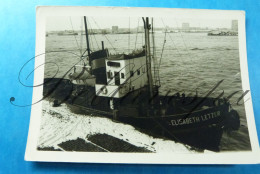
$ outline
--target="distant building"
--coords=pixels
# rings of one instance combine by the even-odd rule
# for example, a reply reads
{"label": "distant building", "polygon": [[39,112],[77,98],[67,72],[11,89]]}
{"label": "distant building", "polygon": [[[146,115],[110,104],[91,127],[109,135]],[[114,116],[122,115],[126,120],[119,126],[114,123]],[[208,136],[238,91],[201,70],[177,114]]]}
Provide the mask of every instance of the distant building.
{"label": "distant building", "polygon": [[182,30],[189,30],[190,28],[189,23],[182,23]]}
{"label": "distant building", "polygon": [[114,34],[118,33],[118,26],[112,26],[112,33]]}
{"label": "distant building", "polygon": [[238,20],[232,20],[231,27],[232,30],[237,31],[238,31]]}
{"label": "distant building", "polygon": [[101,32],[101,34],[107,34],[108,32],[106,29],[102,29]]}

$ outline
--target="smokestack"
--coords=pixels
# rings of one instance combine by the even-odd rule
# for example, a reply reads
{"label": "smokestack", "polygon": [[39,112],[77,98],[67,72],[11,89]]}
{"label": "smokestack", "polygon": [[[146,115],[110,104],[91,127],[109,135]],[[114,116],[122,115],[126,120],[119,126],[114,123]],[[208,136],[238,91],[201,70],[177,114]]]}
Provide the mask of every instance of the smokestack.
{"label": "smokestack", "polygon": [[101,41],[102,45],[102,50],[104,50],[104,41]]}

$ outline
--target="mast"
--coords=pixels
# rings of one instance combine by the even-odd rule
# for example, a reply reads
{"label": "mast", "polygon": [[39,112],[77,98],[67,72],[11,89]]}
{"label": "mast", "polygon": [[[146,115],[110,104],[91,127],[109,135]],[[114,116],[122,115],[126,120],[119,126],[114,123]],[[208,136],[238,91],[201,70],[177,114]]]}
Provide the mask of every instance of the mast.
{"label": "mast", "polygon": [[152,19],[152,35],[153,49],[153,57],[157,57],[154,55],[156,54],[155,49],[155,44],[154,35],[154,31],[153,18]]}
{"label": "mast", "polygon": [[151,60],[150,43],[150,38],[149,38],[150,36],[149,31],[151,28],[150,24],[149,23],[149,19],[147,16],[146,19],[144,17],[142,18],[144,23],[145,37],[145,43],[146,59],[146,64],[148,80],[149,88],[150,97],[152,98],[154,93],[153,88],[153,80],[151,68]]}
{"label": "mast", "polygon": [[154,92],[157,93],[158,93],[158,92],[160,85],[159,69],[159,67],[156,55],[155,39],[154,29],[154,25],[153,18],[152,19],[152,35],[153,51],[153,56],[152,54],[153,62],[153,71],[154,75],[153,73]]}
{"label": "mast", "polygon": [[85,32],[86,36],[87,49],[88,55],[89,57],[90,55],[90,48],[89,44],[88,31],[87,25],[86,16],[84,16]]}
{"label": "mast", "polygon": [[153,56],[152,54],[153,60],[153,72],[154,70],[153,74],[154,72],[153,76],[155,80],[154,84],[155,83],[156,85],[156,80],[158,79],[155,79],[156,75],[155,64],[156,55],[154,54],[156,54],[155,50],[155,46],[154,33],[153,18],[152,19],[151,23],[152,37],[153,51]]}

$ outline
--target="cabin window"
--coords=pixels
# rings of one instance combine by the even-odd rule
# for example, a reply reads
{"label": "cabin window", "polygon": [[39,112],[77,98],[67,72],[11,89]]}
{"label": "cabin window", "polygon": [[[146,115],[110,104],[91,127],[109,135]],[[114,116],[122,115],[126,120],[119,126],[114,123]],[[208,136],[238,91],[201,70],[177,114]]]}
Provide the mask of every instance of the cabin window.
{"label": "cabin window", "polygon": [[124,79],[125,77],[124,73],[121,73],[121,79]]}
{"label": "cabin window", "polygon": [[107,77],[108,79],[112,79],[112,75],[113,76],[111,71],[108,71],[107,73]]}
{"label": "cabin window", "polygon": [[130,71],[130,77],[133,77],[134,76],[134,72],[132,71]]}
{"label": "cabin window", "polygon": [[137,75],[140,75],[140,69],[137,70]]}
{"label": "cabin window", "polygon": [[116,67],[120,67],[120,63],[118,62],[114,62],[108,61],[107,64],[107,66]]}

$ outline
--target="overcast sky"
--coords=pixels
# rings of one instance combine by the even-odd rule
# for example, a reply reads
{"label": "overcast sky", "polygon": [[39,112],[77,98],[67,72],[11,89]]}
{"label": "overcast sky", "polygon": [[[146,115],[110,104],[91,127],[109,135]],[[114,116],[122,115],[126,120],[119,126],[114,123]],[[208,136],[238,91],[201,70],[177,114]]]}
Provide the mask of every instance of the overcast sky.
{"label": "overcast sky", "polygon": [[[181,27],[183,22],[184,23],[190,23],[190,27],[198,27],[221,28],[230,28],[231,26],[231,20],[203,20],[185,19],[163,18],[154,18],[154,26],[157,27],[162,27],[166,26],[173,27]],[[139,21],[139,26],[143,26],[142,18],[130,17],[101,17],[87,17],[88,22],[89,24],[89,28],[96,29],[110,28],[113,26],[117,26],[120,28],[129,28],[129,22],[130,24],[130,28],[136,28],[138,25],[138,19]],[[83,17],[78,17],[72,16],[74,17],[48,17],[46,21],[46,27],[47,31],[72,30],[79,30],[82,28],[83,22]]]}

